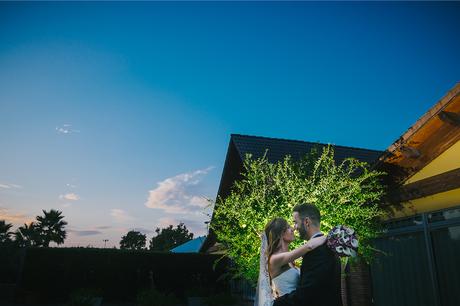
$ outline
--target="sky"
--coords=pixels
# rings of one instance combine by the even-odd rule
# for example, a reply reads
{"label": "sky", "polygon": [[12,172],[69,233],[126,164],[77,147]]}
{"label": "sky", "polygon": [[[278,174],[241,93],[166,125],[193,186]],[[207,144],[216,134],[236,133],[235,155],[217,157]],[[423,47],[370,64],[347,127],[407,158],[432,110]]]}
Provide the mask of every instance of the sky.
{"label": "sky", "polygon": [[183,222],[197,236],[205,234],[209,211],[206,199],[215,199],[231,133],[310,141],[381,150],[386,149],[460,80],[460,2],[135,2],[0,2],[0,217],[16,227],[31,221],[44,210],[59,209],[66,218],[68,235],[64,246],[104,246],[103,239],[108,239],[107,247],[119,246],[120,237],[130,230],[142,231],[150,239],[156,229]]}

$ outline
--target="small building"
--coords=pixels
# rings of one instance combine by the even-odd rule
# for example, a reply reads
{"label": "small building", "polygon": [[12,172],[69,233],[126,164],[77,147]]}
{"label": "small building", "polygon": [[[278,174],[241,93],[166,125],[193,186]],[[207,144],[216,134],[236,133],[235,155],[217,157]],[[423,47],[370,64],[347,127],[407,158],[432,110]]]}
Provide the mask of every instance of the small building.
{"label": "small building", "polygon": [[[229,195],[234,182],[242,178],[241,174],[244,170],[243,162],[247,154],[251,154],[253,158],[258,158],[263,157],[266,153],[267,160],[272,163],[284,160],[289,154],[295,161],[310,153],[313,148],[321,150],[329,144],[318,143],[303,141],[245,135],[236,134],[232,134],[229,143],[223,171],[217,195],[217,198],[225,198]],[[332,145],[334,150],[336,163],[341,163],[344,159],[352,157],[370,164],[377,162],[379,157],[385,152],[382,151],[334,145]],[[222,251],[220,246],[211,228],[209,233],[199,252],[214,253],[219,253]]]}
{"label": "small building", "polygon": [[[265,153],[269,162],[273,163],[284,160],[289,154],[295,161],[310,153],[315,147],[320,153],[327,144],[318,143],[303,141],[243,135],[237,134],[232,134],[229,143],[223,171],[218,191],[217,198],[224,198],[228,196],[235,181],[239,180],[242,176],[241,174],[244,170],[243,162],[247,154],[251,154],[253,158],[263,157]],[[341,163],[344,159],[352,157],[370,164],[375,164],[384,152],[382,151],[342,146],[336,145],[332,145],[335,154],[334,156],[336,163]],[[238,295],[246,300],[252,300],[254,296],[254,289],[244,280],[233,280],[231,283],[231,289],[232,293]],[[224,254],[225,252],[217,240],[214,232],[210,229],[209,233],[199,252],[214,254]]]}
{"label": "small building", "polygon": [[200,236],[196,238],[182,244],[170,250],[170,252],[177,253],[198,253],[202,245],[206,238],[206,236]]}

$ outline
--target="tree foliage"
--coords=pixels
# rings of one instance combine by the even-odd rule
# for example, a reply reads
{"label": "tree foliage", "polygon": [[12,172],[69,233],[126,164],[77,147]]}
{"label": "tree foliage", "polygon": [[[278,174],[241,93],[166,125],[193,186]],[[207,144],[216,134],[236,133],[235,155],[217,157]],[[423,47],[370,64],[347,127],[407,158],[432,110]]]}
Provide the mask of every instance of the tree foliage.
{"label": "tree foliage", "polygon": [[141,233],[137,231],[131,230],[124,236],[122,236],[122,238],[120,242],[120,249],[141,250],[145,248],[146,242],[146,235]]}
{"label": "tree foliage", "polygon": [[[39,246],[48,247],[51,242],[54,242],[59,245],[63,243],[67,235],[65,228],[67,222],[63,220],[65,218],[60,211],[52,209],[48,211],[43,210],[43,216],[36,216],[36,222],[32,222],[19,227],[15,232],[9,232],[9,230],[12,226],[11,224],[7,224],[3,221],[0,221],[0,242],[4,240],[14,242],[14,244],[20,247]],[[14,241],[9,237],[14,236]]]}
{"label": "tree foliage", "polygon": [[43,245],[43,236],[40,227],[36,223],[32,222],[21,226],[15,231],[14,235],[15,239],[15,243],[20,247],[39,246]]}
{"label": "tree foliage", "polygon": [[157,227],[155,231],[156,235],[150,240],[150,244],[149,249],[153,251],[169,251],[174,248],[192,239],[194,234],[189,232],[184,223],[180,223],[174,229],[172,224],[167,227],[162,229]]}
{"label": "tree foliage", "polygon": [[42,209],[43,216],[36,216],[37,223],[36,224],[41,232],[42,245],[45,247],[48,247],[50,242],[54,242],[59,245],[59,244],[63,244],[67,234],[65,230],[65,226],[67,225],[67,222],[63,220],[64,217],[61,212],[57,210],[52,209],[48,211]]}
{"label": "tree foliage", "polygon": [[11,243],[11,235],[13,234],[10,230],[12,226],[12,224],[8,223],[7,224],[5,220],[0,220],[0,245],[6,245],[10,243]]}
{"label": "tree foliage", "polygon": [[[318,207],[322,216],[322,232],[328,232],[333,226],[341,224],[355,228],[360,240],[359,252],[366,260],[371,258],[372,249],[369,242],[379,234],[378,220],[384,212],[378,205],[384,191],[380,180],[383,173],[371,170],[367,164],[352,158],[347,159],[337,165],[334,159],[334,153],[332,147],[325,147],[320,155],[316,149],[299,161],[295,161],[288,156],[282,161],[275,163],[269,163],[266,157],[254,159],[249,155],[245,159],[242,179],[234,184],[231,194],[227,198],[218,200],[215,206],[212,227],[220,242],[226,246],[227,254],[235,263],[237,275],[255,281],[258,275],[260,240],[260,235],[268,221],[275,217],[284,217],[291,223],[293,207],[300,203],[312,203]],[[292,245],[297,246],[300,241]]]}

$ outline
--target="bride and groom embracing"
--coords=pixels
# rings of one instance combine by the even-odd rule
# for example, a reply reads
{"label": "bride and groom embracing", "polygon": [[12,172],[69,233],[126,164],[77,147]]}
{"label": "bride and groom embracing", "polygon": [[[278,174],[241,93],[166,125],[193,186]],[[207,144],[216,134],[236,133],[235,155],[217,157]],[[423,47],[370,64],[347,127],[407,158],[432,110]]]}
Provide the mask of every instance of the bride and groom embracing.
{"label": "bride and groom embracing", "polygon": [[[260,270],[254,306],[341,306],[341,268],[340,261],[334,252],[325,244],[326,238],[320,230],[321,222],[320,212],[316,206],[311,204],[299,204],[293,208],[293,220],[297,231],[302,239],[307,240],[305,244],[289,252],[289,245],[294,239],[294,230],[284,218],[275,218],[266,225],[262,238],[262,242],[260,254]],[[293,261],[302,256],[300,271],[294,266]]]}

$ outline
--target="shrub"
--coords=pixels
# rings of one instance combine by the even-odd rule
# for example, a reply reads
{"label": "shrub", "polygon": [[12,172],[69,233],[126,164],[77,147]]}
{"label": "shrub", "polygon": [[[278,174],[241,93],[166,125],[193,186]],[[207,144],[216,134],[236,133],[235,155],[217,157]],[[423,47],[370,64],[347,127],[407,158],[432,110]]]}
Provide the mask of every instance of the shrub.
{"label": "shrub", "polygon": [[221,293],[205,298],[205,304],[208,306],[235,305],[237,301],[237,299],[231,295],[225,293]]}
{"label": "shrub", "polygon": [[100,290],[85,288],[80,288],[82,289],[78,289],[71,293],[69,301],[67,304],[69,306],[94,306],[96,297],[100,297],[102,294]]}
{"label": "shrub", "polygon": [[171,306],[175,305],[179,303],[178,299],[173,295],[171,294],[165,294],[158,291],[154,289],[145,289],[147,290],[143,290],[138,294],[137,298],[137,302],[138,306]]}

